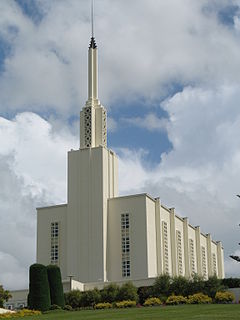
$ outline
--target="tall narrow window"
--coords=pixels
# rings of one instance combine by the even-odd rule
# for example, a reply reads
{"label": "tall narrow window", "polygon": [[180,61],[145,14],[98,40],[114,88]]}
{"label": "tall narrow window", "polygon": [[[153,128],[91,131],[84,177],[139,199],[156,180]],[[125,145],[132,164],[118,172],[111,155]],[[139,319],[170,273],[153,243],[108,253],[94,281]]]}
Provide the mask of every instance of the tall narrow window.
{"label": "tall narrow window", "polygon": [[207,273],[206,258],[206,251],[204,246],[202,246],[201,249],[202,270],[202,275],[205,280],[207,277]]}
{"label": "tall narrow window", "polygon": [[122,277],[130,277],[131,274],[130,269],[130,235],[129,230],[130,224],[129,217],[129,213],[123,213],[125,214],[121,214],[121,229],[122,249]]}
{"label": "tall narrow window", "polygon": [[194,246],[194,242],[193,239],[189,239],[189,250],[190,266],[190,273],[192,276],[196,273],[195,262]]}
{"label": "tall narrow window", "polygon": [[212,262],[213,274],[216,275],[217,273],[217,266],[216,259],[216,255],[214,252],[212,255]]}
{"label": "tall narrow window", "polygon": [[178,229],[176,232],[177,251],[177,255],[178,271],[178,275],[183,275],[183,265],[182,248],[182,240],[181,233]]}
{"label": "tall narrow window", "polygon": [[168,241],[168,229],[167,224],[164,220],[162,223],[162,232],[163,254],[163,261],[164,271],[165,273],[169,273],[169,258]]}
{"label": "tall narrow window", "polygon": [[59,223],[57,222],[52,222],[51,225],[51,264],[58,264],[59,262]]}

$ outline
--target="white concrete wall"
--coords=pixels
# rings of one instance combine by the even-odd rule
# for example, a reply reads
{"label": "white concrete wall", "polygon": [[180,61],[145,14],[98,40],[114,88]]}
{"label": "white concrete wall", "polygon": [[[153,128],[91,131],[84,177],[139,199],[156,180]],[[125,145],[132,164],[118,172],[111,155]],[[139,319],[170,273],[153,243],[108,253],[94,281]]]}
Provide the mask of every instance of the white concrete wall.
{"label": "white concrete wall", "polygon": [[[169,265],[169,275],[171,275],[173,274],[172,269],[172,256],[171,239],[170,220],[170,211],[165,208],[166,207],[161,206],[160,211],[160,224],[161,242],[161,251],[162,257],[163,255],[163,244],[162,227],[162,223],[164,220],[167,224],[168,234],[168,247]],[[164,257],[163,256],[162,262],[162,273],[166,273],[166,271],[164,265]]]}
{"label": "white concrete wall", "polygon": [[67,276],[67,265],[66,260],[67,256],[66,247],[67,243],[66,224],[67,204],[63,205],[49,207],[39,208],[37,210],[37,263],[40,263],[44,265],[49,265],[51,262],[51,222],[59,222],[59,266],[61,269],[62,277],[64,280]]}
{"label": "white concrete wall", "polygon": [[109,200],[108,225],[108,272],[107,277],[108,281],[119,281],[125,279],[125,281],[128,279],[122,277],[122,264],[121,231],[121,213],[129,213],[130,219],[130,249],[131,271],[131,275],[129,279],[130,280],[142,279],[147,278],[152,274],[156,272],[156,252],[154,257],[151,256],[151,250],[148,255],[148,240],[152,243],[156,241],[153,236],[148,234],[147,227],[147,215],[149,214],[148,221],[150,229],[154,228],[154,224],[155,214],[154,216],[155,207],[148,202],[148,211],[147,208],[147,197],[144,193],[143,195],[138,195],[115,198]]}
{"label": "white concrete wall", "polygon": [[146,218],[147,226],[146,224],[147,234],[147,250],[148,270],[148,277],[152,278],[157,276],[158,272],[157,271],[157,246],[156,239],[157,241],[156,226],[156,201],[147,196],[146,199]]}
{"label": "white concrete wall", "polygon": [[[117,172],[117,161],[114,154],[109,155],[110,151],[103,147],[76,150],[68,153],[68,201],[67,224],[68,235],[67,242],[67,260],[68,264],[67,269],[69,274],[73,275],[75,279],[81,282],[98,281],[106,281],[106,258],[107,236],[107,199],[109,194],[117,195],[117,188],[112,189],[118,182],[111,179],[117,179],[117,174],[114,170]],[[115,164],[111,164],[112,172],[109,174],[109,160]]]}

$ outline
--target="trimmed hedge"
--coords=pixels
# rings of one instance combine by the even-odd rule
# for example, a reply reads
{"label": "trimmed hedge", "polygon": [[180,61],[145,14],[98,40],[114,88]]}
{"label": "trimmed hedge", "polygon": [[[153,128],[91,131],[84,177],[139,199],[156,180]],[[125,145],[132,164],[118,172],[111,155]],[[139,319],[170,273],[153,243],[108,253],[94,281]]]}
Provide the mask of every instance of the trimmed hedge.
{"label": "trimmed hedge", "polygon": [[48,265],[47,268],[48,280],[50,289],[51,305],[56,305],[62,308],[63,308],[65,304],[64,297],[62,281],[60,268],[58,266],[54,265]]}
{"label": "trimmed hedge", "polygon": [[30,270],[29,277],[30,275],[29,288],[29,305],[30,309],[32,309],[44,311],[49,310],[51,305],[50,292],[48,278],[47,269],[44,265],[38,264],[34,264],[30,266]]}

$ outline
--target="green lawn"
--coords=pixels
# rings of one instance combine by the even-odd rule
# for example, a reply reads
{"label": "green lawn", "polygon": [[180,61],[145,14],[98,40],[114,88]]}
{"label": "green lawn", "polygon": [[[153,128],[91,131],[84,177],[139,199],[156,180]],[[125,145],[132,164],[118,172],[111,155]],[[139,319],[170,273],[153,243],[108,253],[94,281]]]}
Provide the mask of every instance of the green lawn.
{"label": "green lawn", "polygon": [[[240,319],[240,305],[233,304],[235,305],[192,305],[182,306],[162,307],[142,308],[101,310],[89,310],[76,312],[56,311],[45,314],[41,316],[30,317],[24,318],[28,320],[33,319],[46,320],[50,319],[63,320],[93,320],[91,319],[99,320],[112,319],[110,320],[121,319],[127,320],[130,319],[135,319],[139,320],[144,319],[149,320],[153,319],[168,320],[184,320],[188,319],[199,320],[211,320]],[[13,318],[16,319],[23,319],[21,318]]]}

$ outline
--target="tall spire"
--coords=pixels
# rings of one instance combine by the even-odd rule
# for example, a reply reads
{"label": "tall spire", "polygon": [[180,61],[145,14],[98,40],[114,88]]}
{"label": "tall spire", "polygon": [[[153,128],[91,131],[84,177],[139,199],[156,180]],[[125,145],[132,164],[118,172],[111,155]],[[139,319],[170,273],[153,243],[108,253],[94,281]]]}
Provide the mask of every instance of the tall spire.
{"label": "tall spire", "polygon": [[97,47],[94,36],[94,0],[91,0],[91,37],[89,49],[88,62],[88,100],[94,100],[98,99],[98,64]]}
{"label": "tall spire", "polygon": [[94,35],[94,4],[93,0],[91,0],[91,36],[90,43],[88,51],[88,99],[85,106],[82,110],[80,114],[80,148],[89,148],[102,146],[105,147],[107,146],[107,114],[105,108],[101,104],[98,98],[98,51]]}

